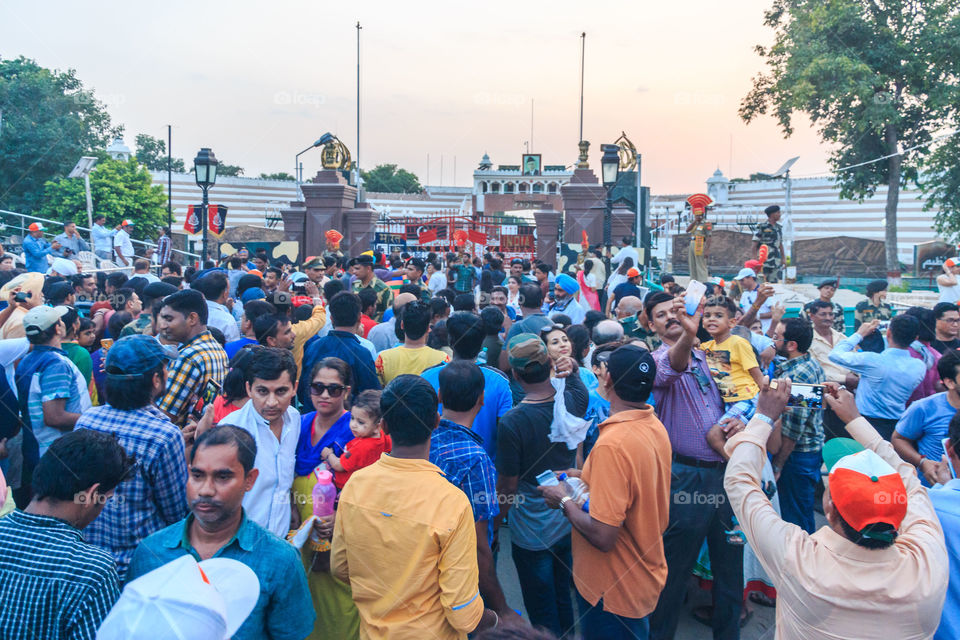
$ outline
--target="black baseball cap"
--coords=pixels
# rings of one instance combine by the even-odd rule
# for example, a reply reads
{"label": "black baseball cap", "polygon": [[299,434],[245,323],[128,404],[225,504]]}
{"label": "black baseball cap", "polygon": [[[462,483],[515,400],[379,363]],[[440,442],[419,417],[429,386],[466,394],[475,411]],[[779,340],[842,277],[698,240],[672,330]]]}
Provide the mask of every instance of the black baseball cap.
{"label": "black baseball cap", "polygon": [[649,351],[635,344],[629,344],[620,347],[610,353],[607,368],[613,382],[614,390],[621,399],[631,402],[646,402],[652,391],[656,373],[656,364]]}

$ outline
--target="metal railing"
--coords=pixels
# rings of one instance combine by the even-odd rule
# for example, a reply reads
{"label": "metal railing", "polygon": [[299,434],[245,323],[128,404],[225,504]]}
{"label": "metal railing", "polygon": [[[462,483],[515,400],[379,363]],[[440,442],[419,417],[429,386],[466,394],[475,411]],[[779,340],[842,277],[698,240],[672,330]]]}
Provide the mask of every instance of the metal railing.
{"label": "metal railing", "polygon": [[[18,230],[21,240],[26,237],[29,225],[35,221],[47,226],[62,228],[65,222],[0,209],[0,231],[7,231],[9,236],[9,229]],[[92,252],[94,248],[89,228],[77,225],[77,230],[85,235]],[[157,248],[156,243],[131,238],[131,243],[146,248]],[[193,260],[198,260],[201,255],[173,248],[172,252],[185,256]],[[60,233],[45,232],[44,236],[51,239]],[[10,224],[7,219],[13,219],[16,223]]]}

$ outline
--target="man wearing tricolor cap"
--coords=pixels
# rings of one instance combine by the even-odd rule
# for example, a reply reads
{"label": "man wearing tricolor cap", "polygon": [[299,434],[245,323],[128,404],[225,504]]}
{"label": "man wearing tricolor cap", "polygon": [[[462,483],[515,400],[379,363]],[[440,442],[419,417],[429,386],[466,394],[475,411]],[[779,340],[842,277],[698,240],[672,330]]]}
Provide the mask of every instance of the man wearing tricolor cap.
{"label": "man wearing tricolor cap", "polygon": [[823,447],[823,457],[829,473],[823,504],[828,525],[811,534],[780,519],[763,490],[761,475],[772,425],[784,410],[792,390],[788,379],[778,379],[764,384],[758,399],[757,412],[744,431],[730,438],[724,448],[729,458],[724,484],[734,512],[750,544],[777,589],[776,637],[804,639],[867,638],[930,638],[938,626],[947,586],[949,563],[942,530],[927,493],[921,486],[913,467],[899,458],[894,450],[859,413],[852,393],[834,385],[825,390],[824,400],[844,423],[852,438],[834,438]]}
{"label": "man wearing tricolor cap", "polygon": [[943,264],[943,271],[945,272],[937,277],[937,284],[940,295],[938,302],[946,302],[957,304],[960,300],[960,264],[960,259],[956,258],[949,258]]}

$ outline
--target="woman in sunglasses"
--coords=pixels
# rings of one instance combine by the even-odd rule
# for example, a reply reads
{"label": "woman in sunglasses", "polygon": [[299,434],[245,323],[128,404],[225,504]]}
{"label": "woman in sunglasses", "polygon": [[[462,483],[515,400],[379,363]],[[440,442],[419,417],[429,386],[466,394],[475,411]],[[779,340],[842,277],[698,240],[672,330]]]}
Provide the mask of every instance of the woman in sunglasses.
{"label": "woman in sunglasses", "polygon": [[[294,499],[304,521],[313,514],[312,491],[317,482],[316,469],[324,469],[321,452],[327,446],[341,453],[344,445],[354,437],[350,429],[351,414],[344,404],[350,396],[352,373],[348,363],[336,357],[326,357],[315,364],[311,373],[309,392],[315,411],[303,415],[295,460]],[[331,637],[357,637],[359,630],[359,615],[353,603],[349,586],[331,575],[329,569],[329,552],[335,517],[331,516],[323,520],[315,527],[321,538],[317,543],[310,539],[302,548],[301,553],[317,618],[313,633],[308,638]]]}

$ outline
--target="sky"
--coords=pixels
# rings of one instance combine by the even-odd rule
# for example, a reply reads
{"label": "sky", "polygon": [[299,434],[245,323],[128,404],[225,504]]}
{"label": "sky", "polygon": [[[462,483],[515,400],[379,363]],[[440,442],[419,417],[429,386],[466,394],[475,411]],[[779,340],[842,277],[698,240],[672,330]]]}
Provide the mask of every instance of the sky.
{"label": "sky", "polygon": [[[792,137],[785,140],[774,118],[764,117],[747,125],[737,115],[739,103],[765,65],[753,47],[772,42],[772,33],[762,22],[770,0],[651,2],[582,1],[453,3],[419,0],[410,4],[372,0],[354,3],[277,0],[273,2],[172,0],[164,2],[4,0],[0,5],[0,58],[26,56],[49,68],[72,69],[105,105],[115,124],[123,124],[128,146],[139,132],[166,139],[167,125],[173,126],[173,154],[190,164],[199,147],[211,147],[222,162],[243,166],[246,175],[293,170],[294,156],[329,130],[356,155],[357,21],[361,22],[361,168],[392,162],[417,174],[423,184],[471,186],[473,172],[485,151],[495,164],[518,164],[525,149],[542,154],[542,164],[572,164],[577,158],[581,32],[586,32],[583,134],[591,143],[591,166],[599,173],[600,145],[626,133],[642,155],[642,180],[657,195],[705,190],[705,180],[719,167],[729,178],[776,170],[788,157],[799,156],[794,176],[825,173],[829,148],[820,142],[809,122],[799,119]],[[306,177],[321,169],[318,149],[301,156]]]}

